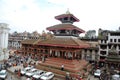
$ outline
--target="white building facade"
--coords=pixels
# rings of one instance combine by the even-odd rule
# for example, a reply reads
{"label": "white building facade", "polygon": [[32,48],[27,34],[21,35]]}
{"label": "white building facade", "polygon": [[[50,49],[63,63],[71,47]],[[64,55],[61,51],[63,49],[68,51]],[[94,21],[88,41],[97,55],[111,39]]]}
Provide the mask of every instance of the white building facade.
{"label": "white building facade", "polygon": [[2,60],[7,57],[4,57],[8,55],[6,54],[4,53],[7,53],[8,43],[8,36],[10,28],[8,28],[8,24],[4,23],[0,23],[0,60]]}
{"label": "white building facade", "polygon": [[13,50],[17,50],[21,48],[21,41],[28,39],[39,39],[41,35],[36,31],[35,31],[32,33],[26,32],[26,31],[22,33],[19,33],[15,32],[9,35],[8,46],[8,48]]}
{"label": "white building facade", "polygon": [[104,66],[105,61],[107,56],[108,56],[110,52],[114,50],[117,54],[118,53],[119,56],[120,54],[120,31],[108,31],[107,34],[106,38],[99,40],[99,53],[98,51],[99,55],[99,60],[100,66]]}

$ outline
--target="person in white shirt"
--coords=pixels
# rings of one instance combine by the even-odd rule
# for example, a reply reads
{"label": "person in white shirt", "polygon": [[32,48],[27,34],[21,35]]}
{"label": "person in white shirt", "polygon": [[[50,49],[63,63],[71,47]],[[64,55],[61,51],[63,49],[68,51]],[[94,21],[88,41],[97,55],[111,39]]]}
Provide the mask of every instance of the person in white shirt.
{"label": "person in white shirt", "polygon": [[62,65],[61,68],[61,70],[64,70],[64,65]]}

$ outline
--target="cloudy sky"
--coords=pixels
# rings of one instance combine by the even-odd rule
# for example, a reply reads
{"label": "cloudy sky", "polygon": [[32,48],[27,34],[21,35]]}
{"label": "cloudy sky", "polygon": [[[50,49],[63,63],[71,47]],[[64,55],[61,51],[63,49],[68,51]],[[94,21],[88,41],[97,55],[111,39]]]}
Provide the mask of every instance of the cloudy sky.
{"label": "cloudy sky", "polygon": [[120,25],[120,1],[118,0],[0,0],[0,23],[8,23],[11,30],[10,32],[15,32],[13,31],[21,32],[26,31],[30,32],[37,31],[40,33],[44,30],[46,30],[46,27],[53,26],[51,25],[59,24],[60,22],[54,19],[54,16],[65,13],[69,7],[69,11],[73,14],[78,18],[80,19],[80,22],[73,23],[80,28],[84,29],[85,31],[92,30],[97,30],[100,28],[110,30],[117,30]]}

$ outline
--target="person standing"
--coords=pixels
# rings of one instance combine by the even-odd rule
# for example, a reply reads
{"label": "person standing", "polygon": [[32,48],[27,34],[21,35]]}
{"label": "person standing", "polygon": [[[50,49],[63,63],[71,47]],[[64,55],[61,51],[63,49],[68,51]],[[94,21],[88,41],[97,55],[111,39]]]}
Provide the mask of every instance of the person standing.
{"label": "person standing", "polygon": [[61,70],[64,70],[64,65],[62,63]]}

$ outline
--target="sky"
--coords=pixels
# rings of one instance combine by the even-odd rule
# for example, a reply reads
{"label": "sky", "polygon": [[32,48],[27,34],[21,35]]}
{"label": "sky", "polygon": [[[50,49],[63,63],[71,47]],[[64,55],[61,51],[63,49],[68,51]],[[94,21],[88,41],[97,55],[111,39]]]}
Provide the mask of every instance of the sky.
{"label": "sky", "polygon": [[118,0],[0,0],[0,23],[5,23],[9,24],[10,32],[15,32],[13,31],[22,32],[26,31],[29,32],[37,31],[40,33],[48,27],[58,24],[62,23],[54,18],[54,17],[58,15],[66,13],[67,9],[69,9],[70,13],[71,13],[79,19],[80,19],[80,22],[75,22],[74,25],[86,31],[90,30],[94,30],[98,31],[99,28],[107,30],[116,30],[119,28],[120,24],[120,1]]}

